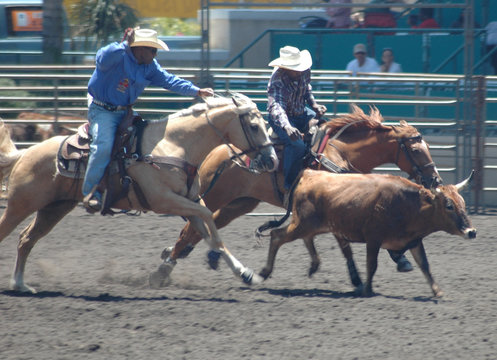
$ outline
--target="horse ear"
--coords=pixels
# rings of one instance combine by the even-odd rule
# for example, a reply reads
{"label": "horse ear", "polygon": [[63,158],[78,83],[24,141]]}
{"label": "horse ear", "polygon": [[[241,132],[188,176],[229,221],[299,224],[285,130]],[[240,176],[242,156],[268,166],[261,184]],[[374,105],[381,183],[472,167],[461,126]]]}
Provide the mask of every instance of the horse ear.
{"label": "horse ear", "polygon": [[399,126],[408,126],[408,125],[407,121],[403,120],[400,120],[399,124],[401,125]]}

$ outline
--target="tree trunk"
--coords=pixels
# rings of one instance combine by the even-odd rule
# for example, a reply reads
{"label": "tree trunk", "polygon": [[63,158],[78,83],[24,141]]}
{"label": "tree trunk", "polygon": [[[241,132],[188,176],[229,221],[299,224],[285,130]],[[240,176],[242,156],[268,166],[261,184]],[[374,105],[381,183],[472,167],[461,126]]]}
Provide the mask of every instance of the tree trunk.
{"label": "tree trunk", "polygon": [[43,0],[43,57],[42,59],[44,64],[57,64],[62,62],[63,40],[64,35],[63,26],[63,12],[64,14],[62,0]]}

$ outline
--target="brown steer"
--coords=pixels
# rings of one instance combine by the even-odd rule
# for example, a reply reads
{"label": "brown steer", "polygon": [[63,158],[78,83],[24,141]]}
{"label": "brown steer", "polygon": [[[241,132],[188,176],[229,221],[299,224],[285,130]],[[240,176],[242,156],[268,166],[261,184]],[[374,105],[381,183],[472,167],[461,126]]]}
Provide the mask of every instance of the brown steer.
{"label": "brown steer", "polygon": [[455,185],[440,186],[432,192],[404,178],[390,175],[368,174],[334,174],[321,171],[305,170],[293,195],[292,217],[288,226],[271,231],[271,241],[267,263],[260,275],[267,278],[272,271],[276,254],[281,245],[299,238],[311,238],[316,235],[331,232],[337,237],[352,242],[367,243],[367,281],[364,287],[360,283],[358,289],[366,296],[372,295],[372,280],[377,268],[377,258],[380,247],[393,250],[401,250],[409,248],[415,260],[425,276],[435,296],[441,296],[442,292],[432,277],[421,238],[437,231],[442,231],[467,238],[476,238],[476,232],[466,214],[464,201],[458,192],[468,181]]}

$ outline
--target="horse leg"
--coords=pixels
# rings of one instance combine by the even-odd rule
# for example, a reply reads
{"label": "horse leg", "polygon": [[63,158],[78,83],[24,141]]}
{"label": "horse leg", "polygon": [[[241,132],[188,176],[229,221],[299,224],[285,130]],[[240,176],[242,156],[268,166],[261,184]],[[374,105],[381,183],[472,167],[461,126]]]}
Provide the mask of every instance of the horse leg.
{"label": "horse leg", "polygon": [[311,257],[311,265],[309,269],[308,276],[311,277],[319,268],[321,261],[314,244],[314,237],[307,237],[303,239],[306,247]]}
{"label": "horse leg", "polygon": [[247,268],[233,256],[222,242],[212,217],[212,213],[204,204],[202,200],[197,203],[172,192],[166,192],[159,196],[151,194],[146,198],[153,199],[151,204],[152,210],[158,213],[170,213],[189,218],[192,225],[197,227],[197,231],[204,233],[203,225],[199,225],[202,221],[207,226],[208,232],[204,236],[204,240],[208,243],[211,248],[218,250],[233,272],[236,276],[241,278],[247,284],[262,282],[262,279],[255,274],[251,269]]}
{"label": "horse leg", "polygon": [[24,272],[27,259],[33,247],[40,238],[44,236],[69,212],[77,205],[77,201],[66,201],[62,202],[59,202],[49,205],[38,211],[35,217],[27,227],[22,231],[19,239],[17,255],[16,261],[13,274],[11,281],[11,288],[16,291],[36,293],[35,289],[29,286],[24,283]]}
{"label": "horse leg", "polygon": [[362,287],[362,282],[354,260],[350,242],[343,238],[339,236],[335,235],[335,237],[339,245],[343,255],[347,262],[347,266],[351,282],[357,288]]}
{"label": "horse leg", "polygon": [[410,249],[411,254],[412,254],[417,264],[420,268],[428,282],[433,293],[437,297],[443,296],[443,292],[433,278],[430,271],[429,265],[423,243],[421,238],[416,246]]}
{"label": "horse leg", "polygon": [[[260,202],[260,200],[253,198],[243,197],[245,198],[240,198],[233,201],[226,206],[217,210],[213,216],[217,229],[227,226],[230,222],[239,217],[255,209]],[[209,266],[215,270],[218,268],[220,254],[214,250],[210,250],[207,254],[208,262]]]}
{"label": "horse leg", "polygon": [[[249,197],[236,199],[224,207],[221,208],[214,212],[213,216],[215,223],[217,229],[223,228],[236,218],[251,211],[256,208],[260,201]],[[202,238],[202,237],[189,222],[188,222],[181,232],[179,238],[174,246],[165,248],[161,254],[161,258],[165,259],[169,258],[175,261],[180,258],[185,258],[193,250],[195,246]],[[213,269],[217,269],[218,260],[221,255],[213,250],[209,252],[209,264]]]}

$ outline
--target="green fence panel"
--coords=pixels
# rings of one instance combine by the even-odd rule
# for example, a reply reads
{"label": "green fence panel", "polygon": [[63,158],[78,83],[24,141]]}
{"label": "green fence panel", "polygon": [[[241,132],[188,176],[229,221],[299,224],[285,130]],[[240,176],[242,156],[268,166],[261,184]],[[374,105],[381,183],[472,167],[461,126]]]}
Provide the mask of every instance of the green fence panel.
{"label": "green fence panel", "polygon": [[[452,34],[448,35],[430,35],[430,70],[433,70],[443,63],[453,52],[464,44],[464,35],[459,35]],[[440,69],[439,73],[452,74],[464,74],[464,50],[461,50],[455,58],[442,68]],[[476,62],[480,59],[481,45],[477,38],[474,43],[474,58]]]}
{"label": "green fence panel", "polygon": [[318,32],[310,34],[283,34],[273,33],[271,39],[271,57],[274,58],[278,57],[279,49],[286,45],[296,46],[300,49],[305,49],[309,50],[313,58],[313,69],[345,70],[347,63],[353,59],[352,48],[357,43],[367,43],[367,36],[364,34],[328,34]]}
{"label": "green fence panel", "polygon": [[402,65],[403,72],[414,73],[419,73],[423,72],[422,43],[422,35],[407,34],[405,35],[379,35],[374,37],[375,51],[375,57],[380,65],[381,63],[381,56],[383,48],[390,48],[393,50],[396,62]]}
{"label": "green fence panel", "polygon": [[320,62],[321,69],[341,70],[345,70],[348,63],[349,62],[354,59],[353,54],[353,48],[355,44],[360,43],[367,44],[367,36],[364,34],[338,34],[329,34],[323,35],[321,44],[322,48],[322,55]]}

